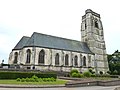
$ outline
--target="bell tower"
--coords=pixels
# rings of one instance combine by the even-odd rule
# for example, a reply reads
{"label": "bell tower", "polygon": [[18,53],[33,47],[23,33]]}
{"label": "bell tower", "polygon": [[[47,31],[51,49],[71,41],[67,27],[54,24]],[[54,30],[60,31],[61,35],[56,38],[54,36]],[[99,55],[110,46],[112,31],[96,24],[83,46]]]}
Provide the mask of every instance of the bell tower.
{"label": "bell tower", "polygon": [[99,71],[103,71],[104,73],[108,71],[109,70],[108,65],[106,50],[106,48],[104,38],[103,28],[101,20],[100,14],[97,13],[92,11],[91,9],[87,9],[85,12],[85,14],[86,15],[82,16],[81,31],[81,37],[82,41],[87,43],[90,49],[95,55],[94,64],[96,72],[97,73],[99,73]]}

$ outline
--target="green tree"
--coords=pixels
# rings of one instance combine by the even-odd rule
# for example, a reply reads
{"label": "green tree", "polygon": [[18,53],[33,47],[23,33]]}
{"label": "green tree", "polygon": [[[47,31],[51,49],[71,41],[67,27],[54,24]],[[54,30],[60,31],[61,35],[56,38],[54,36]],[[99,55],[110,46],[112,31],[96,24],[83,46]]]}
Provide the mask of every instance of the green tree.
{"label": "green tree", "polygon": [[[108,58],[109,67],[111,74],[118,74],[120,75],[120,53],[117,49],[113,54],[110,55],[109,53]],[[116,73],[116,72],[117,72],[118,73]]]}

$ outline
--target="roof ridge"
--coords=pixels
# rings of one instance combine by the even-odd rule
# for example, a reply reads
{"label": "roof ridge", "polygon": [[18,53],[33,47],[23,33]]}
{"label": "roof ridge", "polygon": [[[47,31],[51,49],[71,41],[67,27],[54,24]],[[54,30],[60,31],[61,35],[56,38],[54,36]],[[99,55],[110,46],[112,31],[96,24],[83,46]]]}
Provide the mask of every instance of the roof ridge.
{"label": "roof ridge", "polygon": [[30,38],[29,36],[22,36],[23,39],[23,37]]}

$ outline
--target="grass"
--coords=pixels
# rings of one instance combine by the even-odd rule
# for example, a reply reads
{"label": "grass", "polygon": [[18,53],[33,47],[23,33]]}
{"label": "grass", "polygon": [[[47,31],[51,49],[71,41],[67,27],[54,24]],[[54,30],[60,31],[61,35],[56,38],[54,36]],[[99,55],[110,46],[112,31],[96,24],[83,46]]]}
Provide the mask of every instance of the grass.
{"label": "grass", "polygon": [[19,82],[15,80],[0,80],[0,84],[10,84],[23,85],[59,85],[67,83],[67,81],[66,80],[62,80],[58,79],[54,82]]}

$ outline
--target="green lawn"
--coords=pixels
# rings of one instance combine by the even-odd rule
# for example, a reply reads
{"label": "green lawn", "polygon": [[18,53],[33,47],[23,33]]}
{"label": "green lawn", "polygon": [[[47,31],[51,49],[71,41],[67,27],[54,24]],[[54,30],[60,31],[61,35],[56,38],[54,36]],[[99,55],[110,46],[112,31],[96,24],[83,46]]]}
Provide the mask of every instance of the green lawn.
{"label": "green lawn", "polygon": [[58,85],[67,83],[67,81],[65,80],[61,80],[57,79],[56,81],[52,82],[19,82],[15,80],[0,80],[0,84],[15,84],[20,85],[18,84],[25,85]]}

